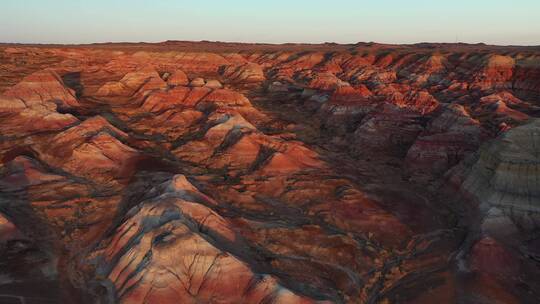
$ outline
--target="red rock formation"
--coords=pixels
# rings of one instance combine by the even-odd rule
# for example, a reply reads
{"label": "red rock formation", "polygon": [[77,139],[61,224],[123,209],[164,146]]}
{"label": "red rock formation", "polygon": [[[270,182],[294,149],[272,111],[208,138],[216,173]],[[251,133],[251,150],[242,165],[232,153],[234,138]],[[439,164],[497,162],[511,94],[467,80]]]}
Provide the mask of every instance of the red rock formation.
{"label": "red rock formation", "polygon": [[0,126],[3,135],[15,137],[24,136],[30,134],[53,131],[58,131],[76,123],[78,120],[70,114],[59,114],[56,109],[67,110],[76,108],[79,104],[74,95],[73,90],[68,89],[57,74],[49,69],[44,71],[37,72],[24,78],[22,82],[4,92],[0,97],[0,115],[2,116],[3,122]]}
{"label": "red rock formation", "polygon": [[118,82],[110,82],[105,84],[97,91],[96,96],[102,98],[106,97],[111,98],[124,98],[131,97],[137,93],[139,94],[143,94],[147,91],[165,88],[166,84],[152,67],[146,67],[127,74]]}
{"label": "red rock formation", "polygon": [[173,86],[185,86],[189,84],[189,80],[186,74],[181,70],[175,70],[166,80],[168,85]]}
{"label": "red rock formation", "polygon": [[131,303],[141,303],[147,301],[157,301],[161,303],[169,303],[201,301],[216,301],[230,303],[251,303],[270,298],[276,303],[310,303],[314,302],[280,286],[279,281],[272,276],[256,274],[248,265],[229,252],[219,249],[216,244],[225,243],[220,246],[236,247],[236,251],[246,246],[234,231],[231,223],[206,206],[215,204],[212,200],[201,193],[182,176],[178,175],[151,191],[161,196],[141,203],[130,212],[131,216],[126,219],[110,239],[106,239],[96,252],[92,253],[92,258],[100,260],[99,268],[108,270],[104,275],[106,279],[114,284],[120,302]]}
{"label": "red rock formation", "polygon": [[206,83],[206,82],[203,78],[197,77],[198,78],[194,78],[189,84],[189,86],[194,87],[203,87]]}
{"label": "red rock formation", "polygon": [[213,89],[219,89],[223,88],[223,86],[218,80],[212,79],[206,81],[205,86],[206,87]]}
{"label": "red rock formation", "polygon": [[486,122],[495,125],[500,125],[504,123],[505,125],[512,126],[518,125],[526,121],[529,117],[526,113],[530,111],[531,107],[530,104],[523,102],[508,92],[502,92],[493,94],[481,98],[475,108],[475,114]]}
{"label": "red rock formation", "polygon": [[217,73],[220,67],[229,63],[226,59],[218,54],[210,53],[202,53],[183,53],[175,54],[174,58],[175,64],[179,65],[180,68],[187,73]]}
{"label": "red rock formation", "polygon": [[261,82],[265,80],[264,72],[261,66],[255,63],[246,63],[241,65],[231,65],[223,66],[220,71],[221,75],[225,78],[227,83],[237,83],[244,84],[257,83]]}
{"label": "red rock formation", "polygon": [[454,68],[445,55],[438,53],[426,55],[419,58],[414,58],[403,67],[399,72],[399,76],[405,77],[411,83],[420,86],[435,84],[447,81],[443,78]]}
{"label": "red rock formation", "polygon": [[60,109],[69,109],[80,105],[74,95],[74,91],[66,87],[59,76],[53,70],[43,70],[35,73],[24,78],[25,79],[2,94],[5,96],[15,98],[23,102],[28,107],[37,104],[55,103]]}
{"label": "red rock formation", "polygon": [[6,99],[0,96],[0,114],[2,117],[2,123],[0,127],[3,136],[16,137],[23,137],[31,134],[35,134],[44,132],[59,131],[77,123],[77,118],[70,114],[61,114],[56,111],[56,105],[52,104],[36,104],[26,107],[19,99]]}
{"label": "red rock formation", "polygon": [[373,95],[366,86],[361,85],[356,87],[348,86],[344,86],[337,88],[329,98],[320,106],[319,115],[323,117],[324,122],[324,126],[334,132],[343,134],[351,131],[361,119],[364,116],[375,108],[376,108],[378,103],[371,98]]}
{"label": "red rock formation", "polygon": [[391,103],[401,108],[405,108],[419,113],[423,115],[428,114],[438,107],[439,103],[433,96],[426,91],[422,90],[415,90],[406,85],[395,85],[393,84],[388,86],[382,86],[375,90],[375,94],[386,101]]}
{"label": "red rock formation", "polygon": [[407,153],[405,161],[409,171],[413,174],[428,173],[428,176],[436,176],[444,173],[453,166],[459,163],[467,155],[477,150],[479,145],[485,136],[479,122],[471,117],[463,107],[458,105],[452,104],[440,110],[440,114],[433,119],[415,141]]}
{"label": "red rock formation", "polygon": [[473,89],[477,88],[482,90],[491,89],[507,89],[511,87],[511,81],[515,64],[515,59],[509,56],[497,55],[490,55],[488,58],[484,59],[483,65],[480,69],[474,76],[472,86]]}
{"label": "red rock formation", "polygon": [[61,168],[66,171],[74,175],[96,180],[104,181],[118,178],[120,179],[129,178],[132,173],[133,167],[137,157],[137,150],[123,144],[120,140],[126,140],[128,135],[113,126],[102,117],[95,117],[86,120],[81,123],[58,134],[42,147],[38,148],[41,153],[42,159],[52,166]]}
{"label": "red rock formation", "polygon": [[350,84],[340,79],[332,73],[325,72],[317,73],[310,72],[305,75],[300,76],[306,84],[308,88],[317,90],[328,91],[334,90],[340,87],[347,86]]}
{"label": "red rock formation", "polygon": [[[0,176],[0,190],[8,201],[3,203],[6,213],[12,216],[18,225],[22,225],[24,233],[38,242],[45,242],[42,248],[54,248],[59,249],[61,242],[67,255],[75,254],[100,238],[110,224],[116,210],[119,198],[109,194],[102,187],[101,191],[102,195],[95,195],[96,188],[91,184],[66,174],[48,171],[46,166],[29,157],[19,156],[6,163]],[[48,254],[58,257],[65,257],[63,252],[51,252]],[[39,219],[50,219],[44,222]]]}

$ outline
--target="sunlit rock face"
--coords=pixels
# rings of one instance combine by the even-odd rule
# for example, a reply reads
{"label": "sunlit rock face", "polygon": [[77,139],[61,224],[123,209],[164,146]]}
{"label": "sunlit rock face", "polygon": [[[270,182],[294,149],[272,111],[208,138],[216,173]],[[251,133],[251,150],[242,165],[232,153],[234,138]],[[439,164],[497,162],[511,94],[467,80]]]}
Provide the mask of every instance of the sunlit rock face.
{"label": "sunlit rock face", "polygon": [[135,45],[112,44],[100,47],[0,47],[0,286],[0,293],[7,292],[30,303],[37,294],[47,302],[86,303],[475,303],[538,303],[540,298],[538,221],[540,213],[539,176],[540,56],[535,48],[427,44],[406,46],[370,44],[344,45],[265,45],[173,42]]}
{"label": "sunlit rock face", "polygon": [[107,286],[112,283],[119,302],[126,303],[143,303],[147,301],[156,301],[162,303],[187,303],[206,302],[245,303],[260,302],[269,297],[276,303],[311,303],[316,302],[296,294],[280,285],[277,279],[270,275],[254,273],[249,264],[250,260],[245,262],[234,256],[230,251],[243,255],[249,255],[249,247],[235,231],[232,223],[225,219],[208,207],[217,204],[201,193],[183,175],[177,175],[149,191],[156,196],[141,202],[127,213],[127,217],[110,239],[105,239],[91,255],[91,259],[96,260],[98,276],[103,278],[103,285]]}

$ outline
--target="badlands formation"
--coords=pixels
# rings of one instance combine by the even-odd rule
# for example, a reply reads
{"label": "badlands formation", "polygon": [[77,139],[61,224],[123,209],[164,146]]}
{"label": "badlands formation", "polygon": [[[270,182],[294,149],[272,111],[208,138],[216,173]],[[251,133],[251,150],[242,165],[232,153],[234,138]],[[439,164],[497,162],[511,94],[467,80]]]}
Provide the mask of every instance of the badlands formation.
{"label": "badlands formation", "polygon": [[382,45],[376,44],[264,45],[170,42],[155,44],[107,44],[76,46],[42,46],[0,45],[0,303],[28,303],[540,303],[540,49],[531,47],[502,47],[454,44]]}

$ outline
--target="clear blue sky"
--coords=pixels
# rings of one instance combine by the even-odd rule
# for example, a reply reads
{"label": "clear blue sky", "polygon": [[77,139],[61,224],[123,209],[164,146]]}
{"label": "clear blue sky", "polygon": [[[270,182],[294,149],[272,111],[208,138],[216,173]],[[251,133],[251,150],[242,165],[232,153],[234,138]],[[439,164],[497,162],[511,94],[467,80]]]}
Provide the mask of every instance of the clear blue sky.
{"label": "clear blue sky", "polygon": [[473,43],[540,45],[540,0],[379,0],[373,1],[351,0],[275,0],[271,1],[217,0],[46,0],[0,0],[0,42],[64,43],[81,43],[117,41],[209,40],[251,42],[345,42],[373,41],[387,43],[439,42],[451,42],[458,41]]}

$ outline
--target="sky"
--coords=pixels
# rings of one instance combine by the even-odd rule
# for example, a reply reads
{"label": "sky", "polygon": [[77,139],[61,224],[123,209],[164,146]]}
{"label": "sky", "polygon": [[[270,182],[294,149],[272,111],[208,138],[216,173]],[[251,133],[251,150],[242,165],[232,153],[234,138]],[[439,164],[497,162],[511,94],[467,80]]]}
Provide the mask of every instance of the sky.
{"label": "sky", "polygon": [[269,1],[223,0],[54,0],[1,0],[0,19],[0,42],[33,43],[78,43],[138,41],[155,42],[170,40],[198,40],[277,43],[296,42],[316,43],[325,42],[349,43],[364,42],[397,43],[438,42],[452,42],[483,43],[503,45],[540,45],[540,0],[380,0],[374,1],[352,0],[275,0]]}

